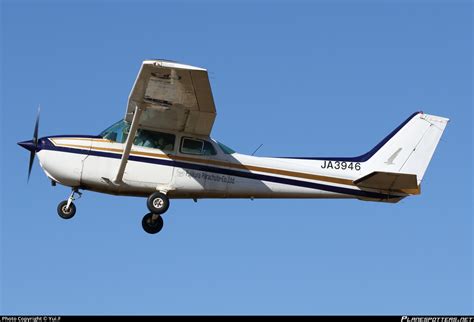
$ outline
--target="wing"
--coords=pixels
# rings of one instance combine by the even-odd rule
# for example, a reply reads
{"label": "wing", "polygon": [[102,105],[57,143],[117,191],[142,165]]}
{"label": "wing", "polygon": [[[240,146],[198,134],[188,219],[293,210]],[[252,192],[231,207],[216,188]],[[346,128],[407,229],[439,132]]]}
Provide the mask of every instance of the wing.
{"label": "wing", "polygon": [[164,60],[145,60],[142,65],[129,97],[127,110],[125,118],[126,122],[132,122],[135,107],[138,106],[143,109],[138,126],[159,130],[173,130],[191,134],[209,136],[216,116],[216,112],[208,76],[207,70],[197,67]]}

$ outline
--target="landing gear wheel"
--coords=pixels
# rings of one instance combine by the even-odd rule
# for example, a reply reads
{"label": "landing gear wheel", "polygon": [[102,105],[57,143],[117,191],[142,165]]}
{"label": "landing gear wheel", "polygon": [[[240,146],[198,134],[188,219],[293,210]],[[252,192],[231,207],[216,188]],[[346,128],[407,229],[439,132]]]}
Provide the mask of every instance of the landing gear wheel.
{"label": "landing gear wheel", "polygon": [[161,216],[157,214],[149,213],[143,217],[142,222],[142,226],[145,231],[150,234],[155,234],[159,232],[163,227],[163,220]]}
{"label": "landing gear wheel", "polygon": [[160,192],[154,192],[148,197],[147,202],[147,206],[150,211],[151,212],[155,214],[162,214],[166,212],[168,210],[169,206],[169,198],[164,194]]}
{"label": "landing gear wheel", "polygon": [[57,208],[58,215],[62,218],[65,219],[70,219],[74,216],[76,212],[76,208],[73,202],[72,204],[72,201],[67,209],[67,205],[68,201],[66,200],[61,202],[60,202]]}

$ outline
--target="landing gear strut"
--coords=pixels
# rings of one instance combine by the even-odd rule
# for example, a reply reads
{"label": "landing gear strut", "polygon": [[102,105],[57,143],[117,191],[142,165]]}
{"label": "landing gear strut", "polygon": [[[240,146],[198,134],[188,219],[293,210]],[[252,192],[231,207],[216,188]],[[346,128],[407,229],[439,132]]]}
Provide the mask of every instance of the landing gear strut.
{"label": "landing gear strut", "polygon": [[147,206],[150,212],[143,217],[142,222],[142,227],[147,233],[154,234],[158,233],[163,227],[163,220],[160,214],[164,214],[168,210],[169,206],[169,198],[163,193],[158,191],[153,193],[148,197],[147,202]]}
{"label": "landing gear strut", "polygon": [[82,195],[78,190],[78,188],[73,188],[71,193],[68,199],[59,203],[57,210],[59,216],[64,219],[70,219],[75,215],[76,211],[76,207],[73,202],[75,200],[81,197]]}

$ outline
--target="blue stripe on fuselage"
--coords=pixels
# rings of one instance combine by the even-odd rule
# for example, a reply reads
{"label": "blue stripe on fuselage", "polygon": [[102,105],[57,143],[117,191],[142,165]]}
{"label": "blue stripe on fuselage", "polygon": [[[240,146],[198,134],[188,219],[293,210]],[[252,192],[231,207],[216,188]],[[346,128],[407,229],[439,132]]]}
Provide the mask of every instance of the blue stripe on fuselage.
{"label": "blue stripe on fuselage", "polygon": [[[377,199],[401,198],[398,196],[394,196],[373,192],[352,189],[298,180],[254,173],[222,168],[211,166],[172,160],[150,158],[134,155],[130,155],[128,160],[132,161],[156,164],[195,170],[221,174],[257,180],[303,187],[344,194]],[[50,150],[69,153],[82,154],[108,158],[121,159],[121,154],[99,151],[55,146],[49,142],[45,144],[42,144],[41,149]]]}

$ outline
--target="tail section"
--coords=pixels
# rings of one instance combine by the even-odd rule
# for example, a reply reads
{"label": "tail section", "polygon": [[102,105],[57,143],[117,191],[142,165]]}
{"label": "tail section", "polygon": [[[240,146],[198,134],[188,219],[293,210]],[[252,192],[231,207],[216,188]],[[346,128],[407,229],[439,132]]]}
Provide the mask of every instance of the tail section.
{"label": "tail section", "polygon": [[381,200],[369,198],[359,198],[359,199],[390,202],[396,202],[409,195],[419,194],[421,182],[436,148],[449,120],[443,117],[417,112],[413,114],[372,149],[368,152],[362,155],[354,157],[295,158],[290,159],[349,162],[358,164],[363,163],[363,172],[361,177],[354,180],[353,184],[363,189],[368,189],[387,194],[387,198]]}
{"label": "tail section", "polygon": [[[442,117],[417,112],[403,123],[373,149],[369,152],[361,157],[366,159],[367,164],[367,168],[372,169],[372,172],[353,182],[362,187],[379,189],[384,187],[384,190],[405,190],[409,193],[417,193],[413,190],[415,181],[418,186],[421,182],[438,143],[445,129],[449,119]],[[385,189],[390,183],[393,185],[392,189]]]}

